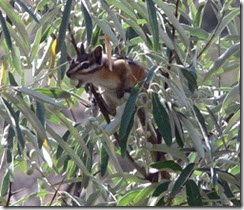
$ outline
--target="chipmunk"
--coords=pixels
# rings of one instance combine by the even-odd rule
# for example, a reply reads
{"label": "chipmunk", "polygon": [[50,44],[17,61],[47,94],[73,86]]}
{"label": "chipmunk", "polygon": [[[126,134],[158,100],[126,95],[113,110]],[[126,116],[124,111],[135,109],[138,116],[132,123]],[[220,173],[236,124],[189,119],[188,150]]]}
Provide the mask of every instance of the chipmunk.
{"label": "chipmunk", "polygon": [[103,89],[102,95],[105,102],[108,110],[111,115],[115,115],[116,111],[116,107],[120,105],[124,102],[123,98],[125,92],[130,92],[137,83],[144,80],[147,76],[147,72],[145,68],[139,65],[130,59],[113,56],[111,60],[112,64],[112,70],[109,69],[109,61],[106,56],[103,52],[102,46],[98,46],[89,54],[85,52],[83,44],[81,45],[79,54],[77,58],[72,60],[69,68],[66,74],[71,80],[78,80],[78,84],[75,86],[78,88],[89,83],[94,85]]}

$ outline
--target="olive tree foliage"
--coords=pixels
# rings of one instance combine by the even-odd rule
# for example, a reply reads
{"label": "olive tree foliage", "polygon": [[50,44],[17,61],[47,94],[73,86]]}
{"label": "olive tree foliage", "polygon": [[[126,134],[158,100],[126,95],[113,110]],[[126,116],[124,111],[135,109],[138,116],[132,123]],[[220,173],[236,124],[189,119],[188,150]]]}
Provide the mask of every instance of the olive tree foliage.
{"label": "olive tree foliage", "polygon": [[[0,92],[1,139],[0,152],[1,189],[0,204],[8,206],[21,206],[33,198],[37,198],[40,206],[58,206],[62,205],[75,206],[240,206],[240,31],[240,8],[237,0],[209,1],[177,0],[138,0],[134,1],[120,0],[81,1],[77,0],[0,0],[0,41],[1,71]],[[111,52],[130,57],[148,69],[148,77],[141,83],[137,84],[125,104],[117,108],[117,115],[112,117],[101,111],[101,107],[93,103],[91,99],[95,95],[90,93],[88,100],[84,87],[76,89],[65,75],[69,65],[67,57],[76,57],[75,45],[82,41],[88,53],[98,45],[103,45],[106,54]],[[23,194],[21,198],[16,199],[13,187],[18,181],[17,171],[22,171],[28,178],[34,173],[40,175],[35,181],[36,191]],[[207,9],[210,7],[216,21],[211,30],[203,26],[208,15]],[[78,106],[86,112],[86,120],[79,120],[80,112],[75,112]],[[145,124],[139,121],[139,108],[144,110]],[[156,137],[157,141],[153,143],[148,141],[150,136]]]}

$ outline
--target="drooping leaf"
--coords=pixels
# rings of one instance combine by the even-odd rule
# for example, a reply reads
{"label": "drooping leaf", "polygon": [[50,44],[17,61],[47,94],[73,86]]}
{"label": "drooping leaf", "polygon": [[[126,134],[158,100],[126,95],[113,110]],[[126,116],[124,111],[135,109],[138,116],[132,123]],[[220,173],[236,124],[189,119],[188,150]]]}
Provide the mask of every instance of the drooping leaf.
{"label": "drooping leaf", "polygon": [[113,21],[115,25],[115,26],[119,32],[119,33],[123,39],[124,40],[126,40],[125,32],[115,12],[109,8],[109,6],[105,0],[100,0],[101,3],[104,8],[110,16]]}
{"label": "drooping leaf", "polygon": [[154,3],[154,1],[152,0],[146,0],[147,8],[149,23],[151,27],[152,31],[153,42],[154,50],[156,51],[158,50],[160,45],[159,44],[159,33],[157,17],[156,10]]}
{"label": "drooping leaf", "polygon": [[189,206],[202,206],[203,204],[202,205],[202,200],[200,192],[198,187],[195,182],[191,179],[190,179],[186,181],[186,187],[187,201]]}
{"label": "drooping leaf", "polygon": [[109,156],[106,151],[104,147],[105,146],[102,146],[101,153],[101,176],[103,177],[105,174],[106,173],[109,159]]}
{"label": "drooping leaf", "polygon": [[159,131],[163,137],[167,145],[170,146],[172,142],[172,139],[171,128],[168,114],[164,105],[163,106],[159,99],[158,94],[154,93],[153,93],[152,97],[153,109],[153,113],[154,119],[158,127]]}
{"label": "drooping leaf", "polygon": [[202,15],[203,13],[202,12],[205,6],[205,4],[201,4],[203,5],[200,5],[197,11],[196,15],[194,19],[194,24],[198,27],[200,27],[202,22]]}
{"label": "drooping leaf", "polygon": [[199,121],[201,125],[204,130],[205,134],[208,134],[206,123],[204,118],[200,111],[196,105],[193,105],[193,108]]}
{"label": "drooping leaf", "polygon": [[62,21],[60,26],[58,35],[57,44],[56,53],[60,51],[62,48],[62,46],[66,36],[66,32],[68,25],[68,24],[70,20],[70,13],[72,8],[72,4],[73,0],[67,0],[65,6],[63,14]]}
{"label": "drooping leaf", "polygon": [[40,46],[39,46],[42,34],[42,27],[41,27],[37,30],[36,35],[31,48],[29,58],[30,58],[30,62],[33,61],[36,57]]}
{"label": "drooping leaf", "polygon": [[[38,102],[37,100],[36,105],[36,114],[41,123],[44,128],[45,128],[46,119],[45,118],[45,108],[43,104]],[[45,139],[42,139],[42,138],[38,136],[38,144],[39,148],[41,148]]]}
{"label": "drooping leaf", "polygon": [[8,46],[9,50],[12,50],[12,43],[10,34],[6,23],[1,11],[0,12],[0,20],[2,28],[6,41],[6,42]]}
{"label": "drooping leaf", "polygon": [[87,45],[89,46],[91,42],[93,34],[93,26],[91,17],[88,11],[82,2],[81,4],[82,14],[83,12],[86,27],[87,37]]}
{"label": "drooping leaf", "polygon": [[7,170],[3,177],[1,187],[1,197],[5,197],[7,194],[9,190],[10,180],[10,174],[8,170]]}
{"label": "drooping leaf", "polygon": [[191,92],[193,93],[196,88],[197,90],[197,83],[196,79],[192,73],[188,70],[184,68],[181,68],[181,70],[185,78],[186,78],[188,82],[188,86]]}
{"label": "drooping leaf", "polygon": [[134,87],[134,88],[126,104],[121,120],[121,122],[119,130],[119,141],[121,149],[121,153],[122,157],[124,157],[126,152],[127,144],[128,139],[130,131],[133,125],[134,117],[136,106],[136,101],[139,94],[141,90],[143,82],[139,83]]}
{"label": "drooping leaf", "polygon": [[15,0],[28,14],[29,12],[29,14],[33,19],[34,20],[38,23],[41,23],[39,21],[32,10],[33,9],[30,9],[26,6],[27,5],[20,0]]}
{"label": "drooping leaf", "polygon": [[16,114],[14,110],[9,102],[3,98],[2,99],[3,103],[8,112],[9,113],[12,125],[15,130],[19,144],[19,150],[20,152],[24,149],[25,145],[25,141],[19,125],[19,118]]}
{"label": "drooping leaf", "polygon": [[222,67],[229,58],[234,55],[240,51],[240,43],[237,43],[233,45],[226,50],[221,56],[216,59],[213,65],[210,69],[206,74],[203,80],[203,81],[207,80],[210,76],[214,75],[217,70]]}

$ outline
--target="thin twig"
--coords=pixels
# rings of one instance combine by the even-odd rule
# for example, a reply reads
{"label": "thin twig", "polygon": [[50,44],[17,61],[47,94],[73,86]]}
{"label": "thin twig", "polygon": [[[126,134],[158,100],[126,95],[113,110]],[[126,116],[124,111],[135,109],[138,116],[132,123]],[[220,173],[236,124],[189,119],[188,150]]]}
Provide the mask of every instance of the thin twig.
{"label": "thin twig", "polygon": [[53,196],[49,205],[50,206],[52,206],[52,204],[59,190],[62,185],[65,178],[64,176],[63,178],[59,185],[55,191],[54,195]]}
{"label": "thin twig", "polygon": [[[108,124],[111,122],[109,116],[109,115],[105,106],[104,105],[105,101],[104,103],[103,99],[100,94],[97,93],[93,85],[91,85],[91,91],[95,98],[98,104],[98,106],[105,119]],[[128,151],[126,151],[126,156],[131,163],[137,170],[138,172],[142,174],[145,179],[146,177],[146,173],[144,168],[140,167],[130,155]],[[117,143],[119,144],[119,137],[116,131],[114,134],[114,138],[115,137]]]}
{"label": "thin twig", "polygon": [[223,14],[214,30],[214,31],[211,36],[209,40],[204,47],[200,53],[198,54],[197,59],[199,59],[203,53],[208,47],[211,43],[216,34],[217,31],[224,17],[225,12],[223,12]]}
{"label": "thin twig", "polygon": [[13,196],[12,191],[12,182],[10,182],[9,186],[9,190],[8,197],[6,203],[6,207],[9,206],[11,198],[12,194]]}

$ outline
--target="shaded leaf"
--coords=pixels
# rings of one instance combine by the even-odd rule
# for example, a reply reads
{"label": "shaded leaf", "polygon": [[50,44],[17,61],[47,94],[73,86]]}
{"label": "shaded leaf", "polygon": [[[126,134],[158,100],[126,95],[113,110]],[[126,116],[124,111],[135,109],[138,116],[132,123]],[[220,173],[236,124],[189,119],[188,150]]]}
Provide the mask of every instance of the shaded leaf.
{"label": "shaded leaf", "polygon": [[91,17],[89,13],[83,3],[81,3],[81,9],[84,16],[85,23],[86,27],[87,37],[87,45],[89,46],[91,42],[93,33],[92,34],[93,30],[93,26]]}
{"label": "shaded leaf", "polygon": [[152,195],[152,197],[157,197],[164,192],[168,190],[168,187],[170,183],[170,181],[165,181],[167,182],[162,183],[158,186],[157,187],[154,191]]}
{"label": "shaded leaf", "polygon": [[159,161],[161,162],[152,163],[150,166],[159,170],[161,170],[167,168],[172,169],[174,171],[182,171],[182,170],[181,166],[176,163],[172,160],[167,160],[169,161],[163,161],[165,162]]}
{"label": "shaded leaf", "polygon": [[10,182],[10,174],[8,170],[7,170],[3,177],[1,187],[1,197],[4,197],[8,194]]}
{"label": "shaded leaf", "polygon": [[56,53],[60,51],[62,48],[62,46],[64,42],[66,35],[66,31],[68,26],[70,14],[72,8],[72,4],[73,0],[67,0],[66,3],[63,14],[62,21],[60,26],[58,35],[57,44]]}
{"label": "shaded leaf", "polygon": [[191,206],[200,206],[204,205],[202,203],[201,195],[198,187],[194,181],[190,179],[186,181],[186,187],[187,201],[190,207]]}
{"label": "shaded leaf", "polygon": [[195,163],[191,163],[186,166],[178,177],[174,184],[174,185],[170,194],[169,198],[173,198],[178,193],[181,188],[189,178],[191,175],[194,169],[195,165]]}
{"label": "shaded leaf", "polygon": [[29,12],[29,14],[37,23],[41,23],[39,21],[33,12],[31,8],[30,10],[21,0],[15,0],[28,14]]}
{"label": "shaded leaf", "polygon": [[141,90],[143,82],[140,83],[138,83],[134,88],[126,104],[121,120],[121,122],[119,130],[119,141],[121,149],[121,153],[122,157],[124,157],[126,152],[128,137],[131,129],[133,125],[135,110],[136,112],[136,101],[139,94]]}
{"label": "shaded leaf", "polygon": [[109,156],[106,151],[103,145],[101,151],[101,157],[100,155],[101,159],[101,176],[103,177],[105,174],[106,173],[109,159]]}
{"label": "shaded leaf", "polygon": [[146,0],[148,16],[150,27],[151,25],[152,33],[154,49],[156,51],[158,50],[160,45],[159,44],[159,33],[157,17],[156,10],[153,0]]}
{"label": "shaded leaf", "polygon": [[152,97],[153,109],[153,116],[156,123],[158,127],[159,131],[163,137],[167,145],[170,146],[172,142],[172,139],[171,128],[168,114],[165,107],[162,104],[159,99],[158,94],[154,93],[153,93]]}
{"label": "shaded leaf", "polygon": [[2,28],[6,41],[6,42],[8,46],[9,50],[12,50],[12,43],[10,34],[6,23],[1,11],[0,12],[0,20]]}
{"label": "shaded leaf", "polygon": [[3,103],[8,112],[10,116],[11,121],[13,128],[14,128],[17,135],[17,137],[19,144],[19,148],[21,152],[23,150],[25,145],[25,141],[19,125],[19,117],[18,117],[8,101],[3,98],[2,99]]}
{"label": "shaded leaf", "polygon": [[52,87],[48,88],[39,88],[35,89],[35,91],[39,92],[53,98],[58,99],[65,98],[63,99],[67,98],[70,98],[70,93],[67,91],[62,90],[58,88],[55,88]]}
{"label": "shaded leaf", "polygon": [[203,116],[200,111],[196,105],[193,105],[194,112],[195,112],[198,119],[201,125],[204,130],[205,134],[209,134],[208,133],[204,117]]}
{"label": "shaded leaf", "polygon": [[197,87],[197,83],[196,79],[192,73],[193,72],[186,70],[188,69],[182,68],[181,69],[181,70],[185,78],[187,79],[189,88],[192,93],[194,92],[194,91]]}

